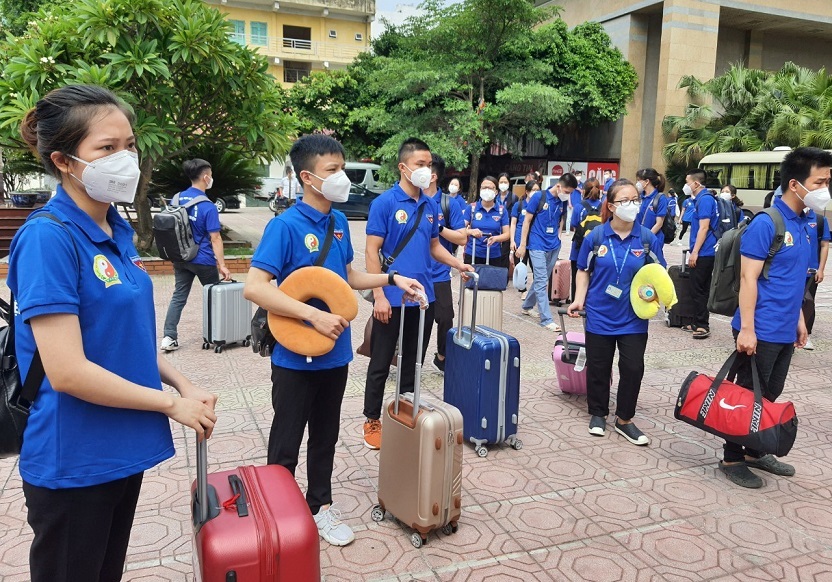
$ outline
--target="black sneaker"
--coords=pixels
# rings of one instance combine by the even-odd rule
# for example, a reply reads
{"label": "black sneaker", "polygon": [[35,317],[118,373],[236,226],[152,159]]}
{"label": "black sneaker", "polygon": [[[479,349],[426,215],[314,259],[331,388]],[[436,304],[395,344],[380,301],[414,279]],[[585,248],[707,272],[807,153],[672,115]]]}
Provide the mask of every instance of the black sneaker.
{"label": "black sneaker", "polygon": [[795,476],[795,468],[791,465],[782,462],[778,460],[770,453],[756,459],[750,459],[746,458],[746,465],[749,467],[759,469],[780,476]]}
{"label": "black sneaker", "polygon": [[630,442],[635,445],[641,446],[645,446],[649,444],[649,438],[645,435],[636,427],[634,423],[622,424],[615,420],[615,430]]}
{"label": "black sneaker", "polygon": [[605,417],[593,415],[590,420],[589,425],[589,433],[594,436],[605,436],[606,432],[606,421]]}
{"label": "black sneaker", "polygon": [[445,369],[445,360],[441,359],[439,359],[438,354],[435,354],[433,361],[433,365],[441,372],[444,373]]}
{"label": "black sneaker", "polygon": [[746,488],[753,488],[751,489],[761,488],[763,484],[763,479],[751,471],[745,463],[740,463],[729,465],[725,465],[723,461],[719,461],[719,468],[733,484]]}

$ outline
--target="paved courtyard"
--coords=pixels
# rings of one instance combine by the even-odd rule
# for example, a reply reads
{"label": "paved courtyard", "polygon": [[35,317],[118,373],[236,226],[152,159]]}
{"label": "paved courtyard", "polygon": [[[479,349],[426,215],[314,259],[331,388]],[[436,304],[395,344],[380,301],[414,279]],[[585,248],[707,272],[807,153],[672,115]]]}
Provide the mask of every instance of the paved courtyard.
{"label": "paved courtyard", "polygon": [[[715,468],[722,451],[720,441],[674,419],[673,408],[680,384],[692,369],[714,373],[730,352],[732,343],[728,318],[712,317],[712,338],[700,342],[658,320],[651,321],[646,372],[635,421],[651,439],[650,446],[638,449],[613,432],[602,438],[588,435],[585,398],[561,394],[555,379],[551,353],[555,336],[520,314],[519,293],[509,288],[505,295],[505,331],[519,338],[522,350],[520,435],[525,448],[492,447],[487,458],[478,458],[469,445],[465,449],[463,513],[458,533],[448,536],[432,534],[428,544],[417,550],[409,542],[409,531],[388,517],[382,524],[370,521],[378,474],[378,452],[365,449],[361,436],[363,389],[368,360],[358,355],[351,366],[334,469],[334,498],[348,524],[356,531],[356,542],[342,549],[323,545],[321,560],[325,580],[403,580],[462,581],[487,580],[628,581],[695,580],[791,581],[832,580],[832,397],[828,362],[832,344],[832,283],[820,285],[814,352],[798,351],[783,396],[795,402],[800,420],[798,439],[788,460],[797,467],[793,479],[764,475],[765,486],[756,492],[733,487]],[[208,447],[211,470],[263,462],[271,417],[269,362],[241,346],[218,354],[201,349],[201,288],[195,286],[180,328],[181,349],[167,357],[187,376],[219,395],[217,427]],[[174,430],[178,456],[146,473],[129,551],[125,581],[193,581],[189,488],[196,471],[193,436],[177,425]],[[24,499],[15,459],[0,460],[0,580],[8,582],[28,580],[28,549],[32,535],[26,523]],[[229,227],[257,235],[271,215],[265,208],[227,212],[221,220]],[[160,329],[173,286],[173,276],[154,277],[158,324]],[[425,392],[436,399],[442,396],[442,375],[428,364],[423,375]],[[358,269],[363,269],[364,222],[350,222]],[[353,347],[358,346],[371,306],[362,300],[353,331]],[[680,247],[665,247],[670,263],[680,262]],[[306,465],[302,459],[297,476],[304,488]],[[428,362],[435,350],[432,340]]]}

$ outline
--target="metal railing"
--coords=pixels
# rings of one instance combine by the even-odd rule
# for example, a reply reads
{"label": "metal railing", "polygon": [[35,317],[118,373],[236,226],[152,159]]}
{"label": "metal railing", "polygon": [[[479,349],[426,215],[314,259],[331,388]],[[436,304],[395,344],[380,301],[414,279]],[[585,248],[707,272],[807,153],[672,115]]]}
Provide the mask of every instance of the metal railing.
{"label": "metal railing", "polygon": [[[290,60],[294,59],[323,61],[330,60],[337,62],[350,62],[362,52],[369,50],[367,41],[354,41],[354,44],[315,41],[284,37],[277,37],[245,34],[245,43],[250,47],[258,50],[263,56],[286,58]],[[236,34],[230,34],[233,41],[242,43],[244,35]]]}
{"label": "metal railing", "polygon": [[284,68],[284,77],[283,81],[286,83],[295,83],[309,75],[311,71],[307,69]]}

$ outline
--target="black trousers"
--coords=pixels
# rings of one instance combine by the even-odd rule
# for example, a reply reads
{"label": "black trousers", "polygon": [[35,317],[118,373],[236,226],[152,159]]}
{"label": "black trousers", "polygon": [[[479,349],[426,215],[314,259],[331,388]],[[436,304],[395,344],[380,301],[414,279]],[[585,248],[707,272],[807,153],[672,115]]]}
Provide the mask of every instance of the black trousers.
{"label": "black trousers", "polygon": [[[758,339],[756,355],[755,354],[760,379],[763,385],[763,397],[773,402],[782,394],[794,350],[793,342],[785,344],[766,342]],[[724,462],[731,462],[743,461],[746,455],[759,458],[762,453],[735,443],[726,441],[724,445]],[[737,373],[736,384],[753,390],[751,363],[750,357],[741,353],[738,357],[740,366]],[[739,332],[733,329],[733,334],[735,342]]]}
{"label": "black trousers", "polygon": [[143,477],[143,472],[129,477],[94,486],[63,489],[48,489],[23,482],[23,490],[28,510],[27,519],[34,533],[29,562],[32,582],[113,582],[121,580],[133,521]]}
{"label": "black trousers", "polygon": [[590,415],[605,417],[609,415],[610,387],[613,361],[616,346],[619,352],[619,381],[617,395],[616,417],[626,421],[632,419],[635,414],[638,397],[645,368],[644,359],[648,334],[628,334],[613,336],[602,335],[586,332],[587,403]]}
{"label": "black trousers", "polygon": [[[453,327],[454,313],[453,298],[451,281],[437,282],[433,285],[435,297],[434,312],[434,320],[437,325],[437,353],[444,358],[446,352],[447,333]],[[431,331],[428,331],[426,343],[428,343]]]}
{"label": "black trousers", "polygon": [[307,444],[307,464],[308,486],[306,499],[312,513],[316,514],[322,505],[332,504],[331,479],[335,450],[339,435],[341,406],[345,390],[348,372],[348,365],[326,370],[294,370],[272,365],[272,397],[274,416],[269,437],[267,463],[285,466],[294,476],[298,462],[299,452],[306,425],[310,426]]}
{"label": "black trousers", "polygon": [[694,307],[694,329],[699,328],[709,329],[709,313],[707,305],[715,258],[713,256],[705,257],[698,257],[696,267],[691,268],[690,276],[691,294]]}
{"label": "black trousers", "polygon": [[575,296],[576,288],[577,265],[577,260],[570,261],[571,265],[571,292],[570,299],[574,300]]}
{"label": "black trousers", "polygon": [[[364,417],[371,419],[380,419],[385,386],[390,370],[390,364],[397,346],[400,323],[403,309],[405,321],[402,351],[402,364],[397,373],[401,375],[400,393],[412,392],[414,388],[416,356],[418,341],[419,306],[405,307],[392,307],[392,316],[386,324],[376,319],[373,323],[373,331],[371,337],[371,356],[365,386]],[[423,334],[423,347],[421,355],[422,362],[428,347],[431,327],[428,323],[434,319],[435,304],[431,302],[425,313],[425,328]]]}
{"label": "black trousers", "polygon": [[682,221],[682,228],[677,239],[681,241],[683,237],[690,225],[690,221]]}
{"label": "black trousers", "polygon": [[802,305],[803,314],[808,333],[811,334],[812,332],[816,316],[815,307],[815,300],[818,284],[814,279],[814,275],[810,275],[807,279],[806,288]]}

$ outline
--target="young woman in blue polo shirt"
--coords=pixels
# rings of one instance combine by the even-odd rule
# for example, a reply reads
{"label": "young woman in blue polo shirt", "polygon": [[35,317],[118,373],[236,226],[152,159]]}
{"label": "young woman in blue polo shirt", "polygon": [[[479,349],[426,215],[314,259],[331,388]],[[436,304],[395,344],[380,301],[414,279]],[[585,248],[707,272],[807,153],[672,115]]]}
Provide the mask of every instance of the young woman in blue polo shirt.
{"label": "young woman in blue polo shirt", "polygon": [[[16,303],[15,328],[16,352],[22,378],[33,368],[38,354],[46,374],[32,406],[19,462],[29,522],[34,533],[29,562],[33,582],[120,581],[134,515],[144,471],[175,455],[168,417],[209,437],[215,422],[215,396],[193,385],[156,352],[156,327],[152,283],[132,242],[134,232],[110,203],[132,203],[140,174],[129,108],[112,93],[100,87],[77,85],[51,91],[26,115],[21,130],[23,139],[41,160],[47,172],[60,181],[56,196],[21,228],[11,244],[8,283]],[[180,399],[162,389],[162,382],[177,389]],[[47,212],[59,220],[38,216]]]}
{"label": "young woman in blue polo shirt", "polygon": [[[487,176],[480,182],[480,199],[466,208],[463,215],[467,228],[467,233],[470,238],[464,252],[464,263],[469,264],[484,264],[488,255],[490,265],[508,268],[508,256],[502,253],[501,242],[509,240],[509,215],[507,210],[496,202],[497,190],[497,182],[492,176]],[[475,255],[473,262],[471,256],[476,239]]]}
{"label": "young woman in blue polo shirt", "polygon": [[[664,177],[653,168],[638,169],[635,185],[641,196],[641,205],[639,214],[636,219],[637,223],[649,229],[659,240],[661,248],[664,244],[664,236],[662,229],[668,211],[669,198],[663,195],[666,184]],[[657,255],[663,258],[663,251]]]}
{"label": "young woman in blue polo shirt", "polygon": [[[650,253],[656,256],[660,248],[658,239],[647,229],[635,223],[640,203],[639,193],[630,181],[622,179],[615,182],[608,191],[603,210],[604,224],[596,228],[585,238],[578,255],[578,275],[575,301],[568,308],[570,317],[578,317],[577,311],[586,310],[587,399],[590,416],[589,433],[596,436],[604,436],[606,432],[606,418],[609,413],[609,403],[612,366],[616,348],[619,352],[619,383],[617,395],[615,430],[633,444],[646,446],[650,440],[632,423],[644,372],[644,356],[647,343],[648,322],[637,317],[629,300],[632,280],[639,269],[650,261]],[[644,248],[649,244],[649,254]]]}

